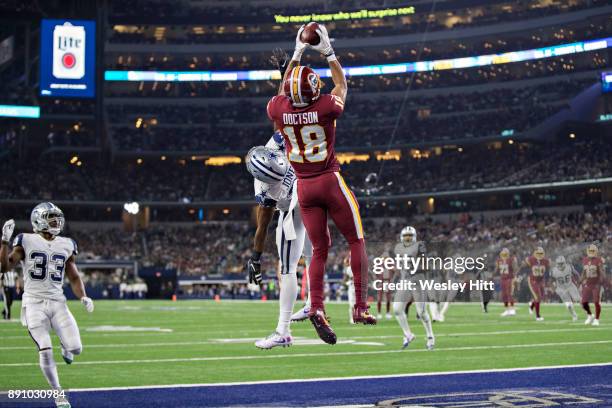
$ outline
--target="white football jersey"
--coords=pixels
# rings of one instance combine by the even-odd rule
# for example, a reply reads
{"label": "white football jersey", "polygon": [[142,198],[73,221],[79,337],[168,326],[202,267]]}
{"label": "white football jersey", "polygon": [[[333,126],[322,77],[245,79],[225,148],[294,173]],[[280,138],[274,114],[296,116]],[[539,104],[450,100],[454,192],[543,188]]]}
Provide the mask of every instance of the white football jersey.
{"label": "white football jersey", "polygon": [[[423,252],[424,246],[422,242],[414,242],[407,245],[402,242],[396,244],[394,251],[396,255],[400,255],[402,257],[405,255],[409,257],[409,258],[413,258],[418,256],[420,252]],[[410,271],[405,269],[401,269],[401,278],[405,280],[408,275],[410,275]],[[424,271],[418,270],[415,273],[423,272]]]}
{"label": "white football jersey", "polygon": [[66,301],[62,288],[67,260],[72,256],[78,254],[78,249],[74,240],[66,237],[57,236],[52,240],[47,240],[37,233],[26,233],[17,235],[12,246],[22,246],[24,253],[24,258],[21,262],[22,266],[24,285],[24,302],[37,298]]}
{"label": "white football jersey", "polygon": [[573,283],[572,279],[572,275],[574,272],[574,268],[570,263],[566,263],[563,268],[560,268],[556,265],[552,268],[551,275],[554,280],[558,286],[567,286]]}
{"label": "white football jersey", "polygon": [[[275,206],[282,211],[287,211],[291,202],[292,195],[297,193],[296,181],[297,179],[293,169],[290,165],[282,181],[272,184],[265,183],[255,179],[254,184],[255,196],[257,203],[264,206],[271,207]],[[279,147],[273,136],[265,146],[279,151]]]}

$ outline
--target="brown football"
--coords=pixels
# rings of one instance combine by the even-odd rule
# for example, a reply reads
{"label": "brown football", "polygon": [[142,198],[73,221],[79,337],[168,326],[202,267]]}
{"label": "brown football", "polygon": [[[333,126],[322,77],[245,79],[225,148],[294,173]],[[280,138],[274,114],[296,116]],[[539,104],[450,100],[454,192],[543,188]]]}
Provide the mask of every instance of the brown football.
{"label": "brown football", "polygon": [[301,34],[300,38],[302,42],[307,43],[311,45],[318,45],[320,42],[320,38],[316,31],[320,26],[315,22],[309,22],[305,27]]}

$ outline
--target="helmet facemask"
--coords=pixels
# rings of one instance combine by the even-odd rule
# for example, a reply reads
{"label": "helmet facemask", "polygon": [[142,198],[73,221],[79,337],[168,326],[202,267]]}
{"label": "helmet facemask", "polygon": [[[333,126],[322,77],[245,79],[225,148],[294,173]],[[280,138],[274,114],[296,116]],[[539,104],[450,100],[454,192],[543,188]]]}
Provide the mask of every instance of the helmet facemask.
{"label": "helmet facemask", "polygon": [[504,259],[508,259],[510,255],[509,249],[505,248],[500,252],[500,258]]}
{"label": "helmet facemask", "polygon": [[537,260],[541,260],[544,259],[545,255],[545,252],[543,248],[539,247],[534,251],[534,256]]}
{"label": "helmet facemask", "polygon": [[54,236],[59,235],[63,229],[65,224],[65,220],[63,212],[57,207],[52,204],[48,204],[45,208],[42,204],[38,206],[32,211],[31,220],[34,232],[41,233],[41,232],[48,233]]}
{"label": "helmet facemask", "polygon": [[588,246],[587,251],[587,256],[592,258],[597,256],[598,254],[598,249],[596,245],[592,244]]}

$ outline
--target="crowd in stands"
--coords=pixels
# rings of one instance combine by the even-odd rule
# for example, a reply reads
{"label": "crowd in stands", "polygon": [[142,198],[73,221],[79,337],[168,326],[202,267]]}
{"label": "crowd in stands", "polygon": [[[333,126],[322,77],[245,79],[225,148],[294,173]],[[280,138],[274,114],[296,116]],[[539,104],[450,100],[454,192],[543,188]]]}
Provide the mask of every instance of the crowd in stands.
{"label": "crowd in stands", "polygon": [[[387,144],[396,125],[399,129],[394,136],[392,145],[496,136],[506,129],[512,129],[517,133],[530,129],[566,106],[569,99],[595,82],[594,77],[580,80],[563,80],[536,85],[478,91],[412,96],[402,100],[403,94],[381,95],[357,95],[349,100],[342,118],[338,123],[337,133],[338,147],[359,147]],[[258,141],[265,143],[270,134],[270,124],[265,111],[265,100],[239,99],[230,103],[201,105],[170,104],[160,105],[131,105],[126,101],[122,104],[110,104],[107,111],[111,125],[111,132],[115,145],[119,150],[152,151],[169,150],[198,151],[246,151]],[[139,117],[146,121],[154,118],[156,124],[136,127]]]}
{"label": "crowd in stands", "polygon": [[[358,190],[363,189],[366,176],[371,173],[378,173],[379,185],[387,187],[378,194],[386,195],[518,185],[540,182],[576,180],[612,176],[612,147],[607,139],[586,139],[581,137],[567,142],[535,143],[504,142],[497,145],[480,144],[444,149],[403,150],[401,160],[377,161],[373,153],[368,161],[345,164],[341,167],[349,184]],[[39,162],[19,164],[13,161],[2,161],[0,169],[13,177],[0,179],[0,189],[6,198],[53,200],[64,199],[70,200],[153,201],[166,201],[187,203],[201,201],[250,200],[253,194],[252,180],[243,163],[218,167],[204,165],[201,160],[161,160],[157,158],[145,158],[139,165],[135,160],[117,162],[110,166],[104,162],[86,161],[79,167],[72,164]],[[54,183],[49,183],[49,174],[54,174]],[[29,181],[26,183],[14,183],[16,179]]]}
{"label": "crowd in stands", "polygon": [[[490,36],[460,39],[447,39],[443,41],[431,41],[424,44],[404,44],[336,49],[336,55],[345,66],[358,66],[362,65],[400,63],[475,56],[517,51],[605,37],[609,31],[610,17],[604,16],[575,22],[570,24],[556,25],[531,30],[497,35],[493,41]],[[253,70],[274,68],[270,61],[271,50],[264,52],[253,52],[246,48],[242,53],[212,53],[191,55],[187,54],[173,54],[169,52],[149,53],[140,53],[136,49],[132,54],[126,52],[107,54],[106,69],[129,70]],[[315,66],[321,65],[322,61],[318,54],[306,52],[302,58],[301,64]]]}
{"label": "crowd in stands", "polygon": [[[380,256],[387,252],[398,239],[399,231],[408,223],[416,227],[420,239],[428,244],[429,251],[443,257],[457,254],[481,256],[487,254],[490,268],[501,248],[508,247],[520,260],[530,255],[537,246],[543,246],[551,260],[558,255],[564,255],[572,262],[579,262],[587,245],[596,241],[604,258],[612,249],[612,221],[609,207],[602,206],[583,212],[571,212],[537,213],[527,208],[518,214],[489,218],[465,215],[452,221],[442,221],[429,218],[425,219],[377,218],[364,220],[364,227],[369,245],[369,256]],[[135,233],[124,232],[118,228],[114,229],[70,231],[77,241],[83,255],[88,259],[120,259],[139,260],[143,266],[153,265],[178,270],[180,278],[235,279],[244,279],[243,264],[250,255],[254,227],[246,222],[229,221],[185,226],[166,226],[159,224],[147,230]],[[332,241],[327,273],[336,276],[341,272],[342,261],[346,255],[346,244],[334,226],[330,226]],[[269,233],[262,264],[267,276],[275,277],[277,262],[274,234]]]}

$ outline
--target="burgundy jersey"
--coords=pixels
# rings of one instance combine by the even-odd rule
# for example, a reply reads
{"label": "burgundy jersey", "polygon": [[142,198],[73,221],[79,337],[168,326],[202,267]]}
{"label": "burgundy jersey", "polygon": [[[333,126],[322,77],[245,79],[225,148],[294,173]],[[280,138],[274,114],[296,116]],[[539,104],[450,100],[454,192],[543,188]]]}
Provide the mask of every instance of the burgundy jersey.
{"label": "burgundy jersey", "polygon": [[603,269],[604,262],[602,257],[596,256],[598,257],[584,257],[582,261],[583,269],[585,276],[587,285],[593,285],[601,283],[601,278],[603,275]]}
{"label": "burgundy jersey", "polygon": [[270,100],[267,106],[267,114],[283,135],[287,156],[295,171],[298,178],[305,178],[317,176],[326,173],[339,171],[340,167],[335,155],[335,121],[343,113],[344,103],[341,98],[330,94],[322,94],[314,103],[302,108],[294,107],[290,98],[284,95],[277,95]]}
{"label": "burgundy jersey", "polygon": [[496,261],[496,265],[498,269],[502,279],[510,279],[514,278],[515,274],[514,267],[515,261],[515,257],[509,257],[506,259],[499,257]]}
{"label": "burgundy jersey", "polygon": [[550,262],[548,258],[544,258],[539,261],[534,255],[527,257],[526,262],[530,269],[530,279],[541,280],[544,278],[545,271],[546,272],[550,265]]}

